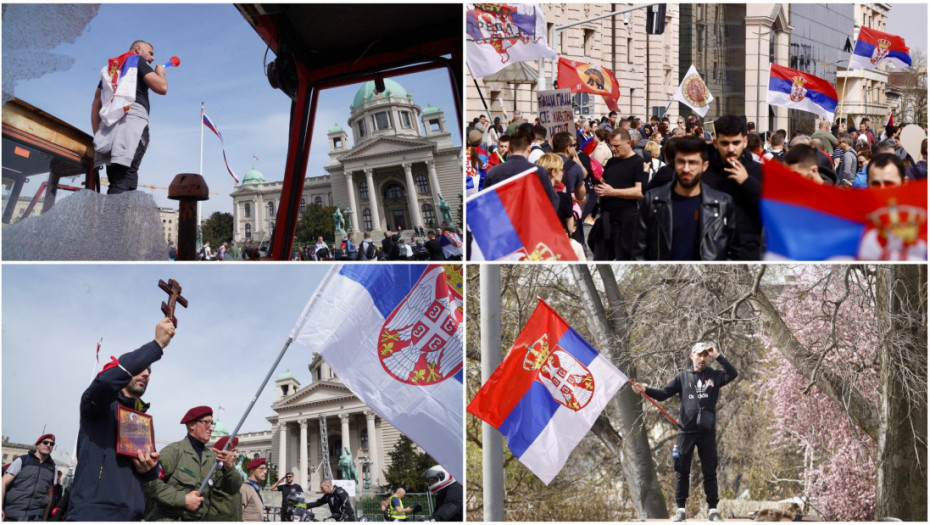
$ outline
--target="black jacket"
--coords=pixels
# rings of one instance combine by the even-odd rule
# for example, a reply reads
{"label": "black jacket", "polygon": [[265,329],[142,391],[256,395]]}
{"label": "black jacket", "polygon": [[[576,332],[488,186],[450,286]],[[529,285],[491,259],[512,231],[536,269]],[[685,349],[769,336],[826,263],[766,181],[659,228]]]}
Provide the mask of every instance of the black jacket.
{"label": "black jacket", "polygon": [[[633,256],[635,260],[669,260],[672,243],[672,212],[671,195],[673,182],[647,192],[640,205]],[[723,260],[727,259],[734,236],[734,219],[735,213],[732,199],[727,194],[713,190],[702,182],[701,225],[700,257],[702,261]]]}
{"label": "black jacket", "polygon": [[708,154],[708,167],[702,176],[702,182],[711,188],[730,195],[736,208],[735,221],[736,235],[733,241],[730,257],[735,260],[762,260],[762,225],[760,207],[762,180],[761,165],[753,161],[751,152],[745,149],[739,159],[747,171],[749,178],[740,185],[731,179],[725,169],[723,160],[715,147],[710,144]]}
{"label": "black jacket", "polygon": [[349,496],[346,490],[338,486],[333,486],[333,492],[325,494],[319,499],[314,502],[306,504],[308,509],[318,507],[327,504],[333,518],[337,521],[355,521],[355,515],[352,507],[349,501]]}
{"label": "black jacket", "polygon": [[457,481],[442,489],[435,494],[436,498],[435,510],[430,519],[437,521],[454,521],[459,522],[463,521],[463,491],[462,487]]}
{"label": "black jacket", "polygon": [[136,403],[134,399],[126,397],[121,391],[132,379],[162,357],[163,350],[154,340],[134,351],[120,356],[118,366],[99,373],[82,395],[80,406],[80,424],[77,453],[78,459],[66,520],[73,521],[138,521],[142,519],[145,504],[142,483],[154,479],[157,468],[144,475],[136,473],[130,457],[116,454],[117,418],[117,408],[119,404],[144,413],[148,408],[148,404]]}
{"label": "black jacket", "polygon": [[[681,431],[686,433],[715,431],[716,413],[716,406],[719,396],[719,389],[730,382],[738,376],[738,372],[732,364],[722,356],[718,356],[717,361],[722,366],[723,370],[706,367],[700,372],[695,372],[692,368],[681,372],[662,388],[646,388],[646,394],[658,401],[662,401],[671,397],[677,393],[680,397],[679,426]],[[701,427],[698,423],[699,414],[706,427]]]}

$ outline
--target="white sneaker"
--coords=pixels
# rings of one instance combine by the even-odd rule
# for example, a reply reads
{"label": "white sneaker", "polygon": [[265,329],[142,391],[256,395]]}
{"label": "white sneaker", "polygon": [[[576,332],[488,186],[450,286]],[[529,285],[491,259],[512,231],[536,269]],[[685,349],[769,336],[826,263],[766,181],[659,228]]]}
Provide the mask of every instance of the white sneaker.
{"label": "white sneaker", "polygon": [[686,515],[684,511],[682,510],[678,510],[671,520],[674,522],[682,522],[686,521]]}
{"label": "white sneaker", "polygon": [[723,522],[724,520],[721,515],[716,511],[714,511],[710,513],[708,517],[709,521],[714,522]]}

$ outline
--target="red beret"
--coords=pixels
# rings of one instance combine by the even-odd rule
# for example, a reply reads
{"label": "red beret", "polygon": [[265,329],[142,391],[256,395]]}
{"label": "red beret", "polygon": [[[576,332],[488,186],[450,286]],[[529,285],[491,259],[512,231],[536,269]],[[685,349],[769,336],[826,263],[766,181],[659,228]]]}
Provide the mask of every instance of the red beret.
{"label": "red beret", "polygon": [[213,415],[212,409],[208,406],[199,406],[191,409],[187,412],[180,422],[182,424],[197,420],[205,416],[209,415]]}
{"label": "red beret", "polygon": [[264,458],[256,458],[251,461],[247,466],[246,470],[250,471],[266,463],[266,459]]}
{"label": "red beret", "polygon": [[48,433],[50,434],[45,434],[39,437],[35,443],[35,445],[37,445],[47,438],[51,438],[54,442],[55,438],[55,435]]}
{"label": "red beret", "polygon": [[[229,436],[224,436],[217,441],[213,447],[222,450],[225,445],[229,439]],[[232,442],[229,448],[230,449],[234,448],[238,445],[239,439],[238,437],[235,437]]]}

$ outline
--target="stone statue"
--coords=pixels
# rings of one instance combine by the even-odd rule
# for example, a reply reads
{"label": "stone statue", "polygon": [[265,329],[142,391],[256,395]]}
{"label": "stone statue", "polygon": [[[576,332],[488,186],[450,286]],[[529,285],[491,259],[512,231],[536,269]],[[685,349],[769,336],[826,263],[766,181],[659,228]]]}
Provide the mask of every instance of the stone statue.
{"label": "stone statue", "polygon": [[340,479],[353,479],[357,484],[358,480],[357,471],[354,465],[352,455],[348,447],[344,447],[345,454],[341,455],[339,461]]}
{"label": "stone statue", "polygon": [[441,220],[448,223],[450,227],[454,227],[452,216],[449,204],[445,200],[440,193],[440,195],[438,195],[440,200],[439,204],[439,208],[441,216]]}
{"label": "stone statue", "polygon": [[335,225],[335,233],[340,234],[345,234],[345,221],[340,209],[339,205],[337,205],[333,217]]}
{"label": "stone statue", "polygon": [[351,220],[354,214],[352,209],[347,208],[344,213],[345,217],[346,226],[345,228],[346,232],[354,232],[352,225],[353,221]]}

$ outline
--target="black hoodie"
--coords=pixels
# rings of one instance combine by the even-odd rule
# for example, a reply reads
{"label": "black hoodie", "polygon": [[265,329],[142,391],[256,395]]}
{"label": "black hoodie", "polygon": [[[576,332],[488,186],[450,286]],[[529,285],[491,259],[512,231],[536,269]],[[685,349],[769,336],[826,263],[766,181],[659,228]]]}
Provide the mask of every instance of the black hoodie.
{"label": "black hoodie", "polygon": [[[680,431],[687,433],[715,431],[715,419],[716,406],[719,396],[719,389],[737,377],[738,373],[731,363],[721,355],[716,358],[724,370],[706,367],[700,373],[691,369],[680,372],[666,385],[662,388],[646,388],[646,394],[658,401],[666,400],[676,394],[680,395],[680,404],[679,419]],[[709,428],[701,428],[697,422],[700,413],[702,423],[708,424]]]}

